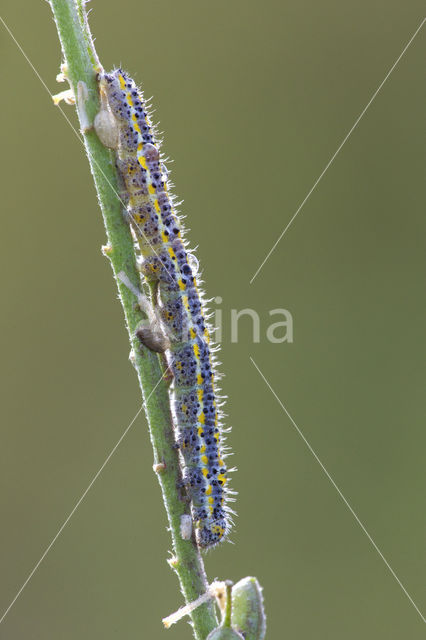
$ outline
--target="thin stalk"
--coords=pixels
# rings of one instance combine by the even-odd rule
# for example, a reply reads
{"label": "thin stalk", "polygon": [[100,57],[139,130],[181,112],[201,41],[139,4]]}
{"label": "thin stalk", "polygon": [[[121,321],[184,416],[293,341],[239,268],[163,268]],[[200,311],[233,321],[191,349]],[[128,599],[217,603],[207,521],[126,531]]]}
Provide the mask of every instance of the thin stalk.
{"label": "thin stalk", "polygon": [[[123,270],[135,287],[140,288],[140,278],[137,270],[135,253],[130,230],[122,215],[122,205],[118,196],[118,184],[113,154],[103,146],[93,129],[86,131],[81,116],[83,107],[91,124],[98,110],[99,104],[96,74],[101,68],[94,46],[82,0],[49,0],[54,15],[66,67],[66,75],[77,101],[77,108],[85,146],[96,188],[106,230],[108,243],[104,251],[110,261],[124,312],[126,324],[134,354],[134,363],[138,376],[147,417],[154,456],[159,481],[171,531],[174,557],[170,563],[178,575],[182,592],[187,604],[206,592],[208,584],[201,555],[194,542],[181,539],[180,531],[180,516],[188,511],[188,506],[182,498],[178,485],[180,474],[178,455],[175,447],[168,390],[158,355],[142,347],[135,335],[135,331],[144,316],[137,304],[136,296],[117,277]],[[191,612],[195,636],[199,640],[203,640],[217,624],[213,603],[206,603]],[[83,105],[78,103],[77,83],[83,81],[88,89],[88,96]],[[144,587],[150,589],[145,580]]]}
{"label": "thin stalk", "polygon": [[225,604],[225,608],[223,614],[222,627],[231,627],[232,602],[232,588],[233,584],[231,581],[227,580],[225,583],[226,599]]}

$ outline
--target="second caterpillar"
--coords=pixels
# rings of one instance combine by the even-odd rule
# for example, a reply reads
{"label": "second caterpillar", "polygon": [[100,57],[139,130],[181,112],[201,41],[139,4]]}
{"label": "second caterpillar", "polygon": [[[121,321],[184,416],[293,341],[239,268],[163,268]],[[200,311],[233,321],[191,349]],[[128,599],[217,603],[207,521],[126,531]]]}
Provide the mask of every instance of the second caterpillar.
{"label": "second caterpillar", "polygon": [[175,209],[173,197],[169,195],[166,174],[142,93],[128,75],[119,68],[109,73],[99,73],[101,110],[95,123],[95,128],[102,142],[116,151],[116,164],[121,181],[122,197],[127,209],[127,213],[142,259],[141,270],[145,278],[155,284],[156,294],[153,313],[160,322],[160,337],[154,329],[146,335],[140,334],[142,341],[153,350],[164,351],[173,380],[170,389],[176,439],[180,451],[183,478],[191,500],[191,510],[197,543],[202,548],[212,547],[227,536],[231,525],[230,492],[227,486],[228,474],[224,460],[225,453],[220,401],[217,394],[217,375],[203,300],[197,281],[195,270],[182,235],[182,226]]}

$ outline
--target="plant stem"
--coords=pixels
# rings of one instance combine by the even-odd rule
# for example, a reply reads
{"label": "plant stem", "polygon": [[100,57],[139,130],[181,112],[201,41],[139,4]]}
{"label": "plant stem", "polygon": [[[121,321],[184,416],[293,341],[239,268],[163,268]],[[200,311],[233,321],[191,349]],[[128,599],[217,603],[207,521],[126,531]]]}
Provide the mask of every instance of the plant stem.
{"label": "plant stem", "polygon": [[227,580],[225,584],[226,595],[225,608],[223,615],[222,626],[230,628],[231,626],[232,601],[232,588],[233,584],[231,581]]}
{"label": "plant stem", "polygon": [[[183,501],[178,488],[180,473],[178,454],[175,446],[168,390],[158,355],[142,347],[134,332],[144,316],[137,304],[136,296],[116,277],[123,270],[137,289],[141,284],[130,230],[122,215],[122,205],[118,196],[118,184],[113,153],[102,145],[95,132],[91,129],[83,132],[84,141],[102,212],[108,240],[108,244],[104,252],[110,260],[123,308],[130,341],[135,355],[134,362],[142,392],[156,464],[163,463],[165,468],[157,473],[169,522],[173,543],[174,557],[171,563],[177,574],[186,603],[190,603],[207,591],[207,581],[201,556],[194,542],[181,539],[180,531],[180,516],[188,511],[188,505]],[[76,98],[79,117],[83,129],[81,117],[83,107],[91,124],[99,108],[96,73],[101,69],[88,25],[83,2],[79,0],[50,0],[66,65],[66,75]],[[199,640],[203,640],[217,624],[213,603],[205,603],[191,613],[195,636]],[[83,80],[88,90],[88,96],[83,105],[78,103],[77,84]]]}

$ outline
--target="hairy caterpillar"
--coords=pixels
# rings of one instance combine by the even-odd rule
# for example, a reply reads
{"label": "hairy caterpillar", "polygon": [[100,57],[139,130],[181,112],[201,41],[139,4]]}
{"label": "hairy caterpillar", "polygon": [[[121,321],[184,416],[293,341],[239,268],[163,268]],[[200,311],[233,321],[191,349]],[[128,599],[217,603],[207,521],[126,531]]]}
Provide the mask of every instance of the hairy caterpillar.
{"label": "hairy caterpillar", "polygon": [[170,390],[177,442],[180,452],[183,479],[191,500],[191,510],[196,539],[199,546],[205,548],[213,546],[226,537],[231,525],[231,510],[227,504],[231,493],[227,487],[228,473],[224,462],[223,429],[221,423],[221,404],[215,389],[216,373],[202,297],[181,230],[181,225],[175,210],[173,197],[168,194],[166,173],[147,112],[143,94],[125,72],[118,68],[110,73],[100,73],[99,78],[101,109],[95,121],[95,128],[102,142],[116,151],[116,164],[121,181],[122,195],[127,208],[127,216],[133,230],[141,257],[141,273],[156,286],[153,314],[158,318],[161,335],[155,338],[155,328],[138,334],[142,341],[153,350],[164,351],[173,379]]}

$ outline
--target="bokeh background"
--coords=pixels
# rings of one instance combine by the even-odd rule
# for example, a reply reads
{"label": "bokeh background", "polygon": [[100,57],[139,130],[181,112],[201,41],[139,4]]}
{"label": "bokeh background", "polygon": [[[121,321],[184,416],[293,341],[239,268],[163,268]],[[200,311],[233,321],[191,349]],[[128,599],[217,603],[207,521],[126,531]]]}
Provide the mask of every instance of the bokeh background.
{"label": "bokeh background", "polygon": [[[122,63],[153,98],[172,172],[203,270],[208,296],[222,296],[223,336],[221,359],[234,455],[238,517],[231,541],[205,556],[210,580],[256,575],[264,587],[269,639],[394,640],[424,638],[422,620],[250,362],[253,357],[418,606],[424,607],[424,312],[424,142],[421,135],[426,95],[422,76],[426,34],[423,28],[255,281],[251,277],[422,20],[421,1],[317,2],[163,0],[159,3],[94,1],[90,19],[100,57],[106,69]],[[2,167],[1,329],[0,610],[5,610],[140,406],[140,397],[109,265],[100,252],[105,236],[84,150],[4,28],[0,24]],[[141,415],[0,626],[0,637],[10,640],[35,639],[190,638],[190,629],[184,621],[167,632],[160,619],[182,605],[176,579],[166,563],[170,541],[152,459],[145,418]],[[65,88],[54,81],[61,60],[57,36],[48,3],[3,1],[1,14],[53,94]],[[294,319],[294,343],[274,345],[265,340],[269,309],[288,308]],[[239,343],[230,343],[230,312],[248,307],[255,309],[261,317],[261,342],[253,345],[250,321],[241,319]],[[65,107],[74,124],[73,108]]]}

